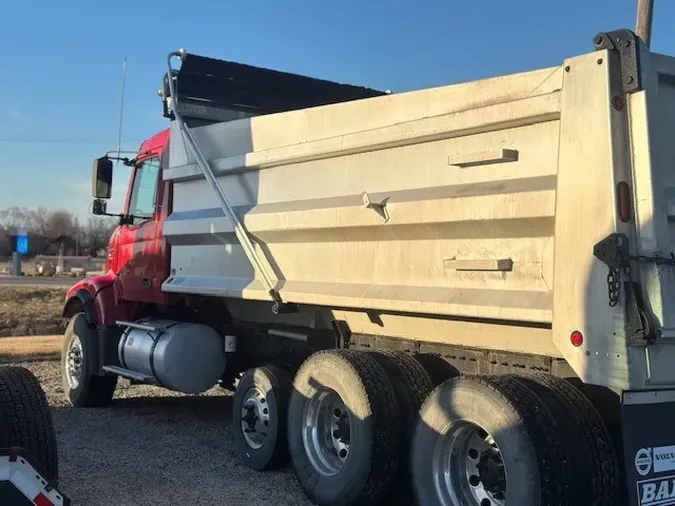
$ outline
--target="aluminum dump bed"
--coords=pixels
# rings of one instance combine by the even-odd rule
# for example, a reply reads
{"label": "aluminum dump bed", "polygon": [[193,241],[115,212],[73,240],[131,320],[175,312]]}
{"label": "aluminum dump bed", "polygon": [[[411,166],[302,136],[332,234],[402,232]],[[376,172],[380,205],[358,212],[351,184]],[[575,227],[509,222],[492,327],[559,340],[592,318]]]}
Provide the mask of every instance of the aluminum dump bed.
{"label": "aluminum dump bed", "polygon": [[[303,308],[296,318],[325,311],[349,322],[352,331],[563,357],[585,381],[624,387],[675,385],[675,349],[675,268],[669,260],[675,245],[675,59],[650,52],[628,32],[616,32],[599,41],[596,51],[566,60],[560,66],[455,85],[363,99],[204,125],[191,130],[219,185],[241,219],[282,298]],[[269,301],[269,292],[247,259],[228,220],[173,121],[169,161],[163,177],[174,182],[172,211],[163,231],[171,246],[171,275],[163,285],[164,291],[224,296],[249,301]],[[259,320],[285,317],[235,301],[231,310]],[[574,346],[569,337],[576,331],[584,336],[583,346]],[[633,44],[633,52],[617,49],[624,38]],[[608,272],[615,273],[620,283],[608,283]]]}

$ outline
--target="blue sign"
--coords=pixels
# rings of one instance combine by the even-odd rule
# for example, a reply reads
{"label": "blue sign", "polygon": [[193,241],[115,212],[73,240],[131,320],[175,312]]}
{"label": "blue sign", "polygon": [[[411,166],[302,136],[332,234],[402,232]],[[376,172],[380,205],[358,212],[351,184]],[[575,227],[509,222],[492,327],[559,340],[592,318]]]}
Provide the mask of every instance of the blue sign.
{"label": "blue sign", "polygon": [[26,255],[28,252],[28,236],[24,235],[19,235],[21,236],[17,236],[16,241],[17,241],[16,246],[16,252],[22,255]]}

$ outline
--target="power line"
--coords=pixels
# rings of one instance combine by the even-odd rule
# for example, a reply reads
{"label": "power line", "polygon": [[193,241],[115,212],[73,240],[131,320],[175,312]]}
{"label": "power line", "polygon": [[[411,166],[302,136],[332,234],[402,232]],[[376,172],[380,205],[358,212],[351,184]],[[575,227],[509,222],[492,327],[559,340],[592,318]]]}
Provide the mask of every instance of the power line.
{"label": "power line", "polygon": [[[30,144],[102,144],[111,145],[114,143],[109,139],[84,139],[52,138],[33,138],[11,137],[0,137],[0,142],[5,143]],[[133,145],[140,145],[142,141],[133,142],[127,143]]]}

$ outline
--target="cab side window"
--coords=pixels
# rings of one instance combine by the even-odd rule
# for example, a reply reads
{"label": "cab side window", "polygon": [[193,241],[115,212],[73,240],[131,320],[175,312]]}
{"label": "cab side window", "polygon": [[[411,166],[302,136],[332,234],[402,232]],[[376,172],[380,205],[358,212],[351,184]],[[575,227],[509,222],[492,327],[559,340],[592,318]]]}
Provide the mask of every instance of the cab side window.
{"label": "cab side window", "polygon": [[154,216],[156,203],[158,176],[159,178],[160,158],[152,158],[143,162],[136,166],[129,208],[129,214],[141,219],[150,219]]}

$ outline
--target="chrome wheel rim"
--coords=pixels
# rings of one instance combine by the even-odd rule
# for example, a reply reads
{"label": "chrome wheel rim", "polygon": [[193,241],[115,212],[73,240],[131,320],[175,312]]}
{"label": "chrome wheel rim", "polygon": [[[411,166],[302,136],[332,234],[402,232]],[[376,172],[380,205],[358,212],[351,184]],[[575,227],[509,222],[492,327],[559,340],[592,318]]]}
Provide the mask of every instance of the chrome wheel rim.
{"label": "chrome wheel rim", "polygon": [[463,420],[448,425],[440,436],[434,449],[432,461],[434,484],[440,502],[445,506],[465,505],[470,506],[506,506],[506,471],[500,450],[493,437],[481,427],[471,422]]}
{"label": "chrome wheel rim", "polygon": [[264,445],[268,438],[270,417],[270,411],[267,398],[263,392],[254,387],[248,390],[244,396],[241,411],[241,429],[246,443],[253,449],[259,449]]}
{"label": "chrome wheel rim", "polygon": [[84,357],[81,341],[77,335],[73,335],[68,347],[66,357],[65,370],[67,381],[70,389],[75,389],[80,385],[82,373],[82,369]]}
{"label": "chrome wheel rim", "polygon": [[302,434],[304,448],[312,466],[321,474],[325,476],[332,476],[338,473],[344,466],[349,457],[350,451],[350,416],[341,397],[332,389],[324,388],[315,393],[308,401],[304,409]]}

